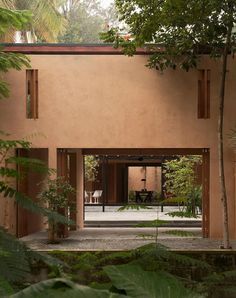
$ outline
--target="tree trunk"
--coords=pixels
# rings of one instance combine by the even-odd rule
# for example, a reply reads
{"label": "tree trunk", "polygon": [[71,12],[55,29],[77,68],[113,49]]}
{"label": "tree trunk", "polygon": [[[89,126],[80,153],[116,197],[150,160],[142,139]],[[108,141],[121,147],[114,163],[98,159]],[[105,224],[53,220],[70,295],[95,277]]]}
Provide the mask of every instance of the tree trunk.
{"label": "tree trunk", "polygon": [[225,92],[225,88],[227,68],[228,55],[231,42],[232,26],[231,24],[228,28],[226,43],[224,49],[223,55],[222,70],[222,74],[220,90],[219,110],[218,123],[218,145],[219,165],[219,169],[220,189],[220,193],[223,211],[223,244],[222,248],[226,249],[230,248],[229,237],[228,211],[227,202],[227,197],[225,181],[224,164],[224,138],[223,134],[224,126],[224,112]]}
{"label": "tree trunk", "polygon": [[58,242],[56,236],[56,226],[55,222],[49,222],[48,227],[48,243],[53,244],[57,243]]}

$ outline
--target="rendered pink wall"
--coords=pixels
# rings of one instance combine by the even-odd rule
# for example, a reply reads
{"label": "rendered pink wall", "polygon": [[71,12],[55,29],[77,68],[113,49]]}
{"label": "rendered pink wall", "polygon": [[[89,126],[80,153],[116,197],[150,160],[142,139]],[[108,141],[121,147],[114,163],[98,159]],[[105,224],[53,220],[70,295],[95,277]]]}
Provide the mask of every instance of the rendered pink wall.
{"label": "rendered pink wall", "polygon": [[[211,69],[211,119],[197,119],[197,72],[193,70],[189,72],[168,70],[163,74],[145,67],[147,56],[137,56],[130,58],[122,56],[96,55],[35,55],[30,57],[32,68],[39,69],[39,119],[35,120],[25,119],[25,71],[10,71],[6,77],[11,86],[11,98],[1,103],[0,118],[2,130],[12,133],[14,138],[20,138],[35,134],[32,139],[33,147],[49,148],[49,152],[54,152],[56,148],[210,148],[210,236],[214,238],[221,236],[222,214],[219,197],[217,151],[217,129],[218,99],[220,79],[220,65],[203,57],[200,67]],[[235,171],[234,154],[226,137],[225,154],[225,162],[229,202],[230,236],[236,238],[235,219],[235,184],[234,175]],[[235,126],[235,117],[236,103],[235,98],[236,61],[229,59],[229,71],[227,81],[225,131],[226,135]]]}
{"label": "rendered pink wall", "polygon": [[[145,178],[145,172],[144,167],[138,166],[130,166],[128,170],[128,190],[140,190],[144,188],[144,182],[140,180]],[[159,192],[160,194],[161,190],[161,167],[148,166],[147,168],[146,166],[146,189],[152,191]]]}

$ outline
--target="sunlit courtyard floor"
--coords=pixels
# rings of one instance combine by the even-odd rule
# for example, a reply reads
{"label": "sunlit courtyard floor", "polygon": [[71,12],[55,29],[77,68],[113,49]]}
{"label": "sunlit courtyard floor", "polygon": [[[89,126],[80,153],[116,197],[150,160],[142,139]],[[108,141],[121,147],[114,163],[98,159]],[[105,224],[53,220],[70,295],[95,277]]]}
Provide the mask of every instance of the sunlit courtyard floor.
{"label": "sunlit courtyard floor", "polygon": [[159,220],[174,221],[196,221],[201,222],[201,214],[196,218],[189,218],[173,217],[167,214],[170,212],[179,211],[179,207],[175,207],[163,206],[163,213],[160,206],[155,207],[149,206],[149,209],[131,210],[132,209],[121,211],[117,210],[122,206],[105,206],[105,212],[102,212],[102,206],[91,205],[85,207],[85,222],[88,221],[98,222],[103,221],[117,221],[121,222],[128,221],[145,221],[159,219]]}

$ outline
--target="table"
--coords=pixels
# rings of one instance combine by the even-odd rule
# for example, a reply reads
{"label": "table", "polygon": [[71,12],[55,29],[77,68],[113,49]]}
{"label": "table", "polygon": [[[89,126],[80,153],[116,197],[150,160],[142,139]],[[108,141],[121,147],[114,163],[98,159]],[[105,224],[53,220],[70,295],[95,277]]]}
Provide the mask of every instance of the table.
{"label": "table", "polygon": [[136,197],[136,203],[147,203],[147,202],[151,203],[152,201],[152,199],[153,191],[142,190],[140,191],[135,191]]}

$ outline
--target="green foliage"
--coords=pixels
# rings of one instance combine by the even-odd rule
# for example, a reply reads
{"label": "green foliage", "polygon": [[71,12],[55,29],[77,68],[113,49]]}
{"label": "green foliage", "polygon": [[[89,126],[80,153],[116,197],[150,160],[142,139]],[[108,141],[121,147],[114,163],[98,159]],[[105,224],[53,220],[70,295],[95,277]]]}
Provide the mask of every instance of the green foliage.
{"label": "green foliage", "polygon": [[197,215],[191,212],[187,211],[172,211],[174,212],[169,212],[165,214],[172,217],[190,218],[197,218]]}
{"label": "green foliage", "polygon": [[175,277],[169,274],[162,272],[147,272],[143,270],[138,266],[126,265],[122,265],[118,266],[108,266],[104,268],[105,271],[109,276],[114,286],[120,290],[125,290],[126,294],[130,297],[141,297],[139,298],[148,297],[152,298],[157,297],[163,298],[170,297],[176,298],[193,297],[199,297],[185,288]]}
{"label": "green foliage", "polygon": [[67,208],[69,203],[69,196],[74,193],[75,193],[75,189],[71,186],[69,182],[66,181],[64,177],[58,177],[54,179],[47,179],[47,180],[43,182],[44,186],[42,190],[38,195],[41,201],[42,201],[49,204],[49,209],[52,211],[57,211],[59,207],[60,208]]}
{"label": "green foliage", "polygon": [[[9,96],[9,91],[8,84],[1,79],[2,73],[6,73],[10,69],[20,70],[23,66],[30,67],[29,62],[29,58],[24,55],[20,54],[8,53],[4,53],[2,48],[0,48],[0,100]],[[20,30],[20,29],[24,28],[29,21],[31,16],[30,12],[23,11],[21,12],[17,11],[13,11],[0,7],[0,37],[5,34],[11,30],[16,29]]]}
{"label": "green foliage", "polygon": [[[3,73],[5,73],[10,69],[20,70],[23,66],[30,68],[29,62],[29,58],[22,54],[9,53],[5,53],[0,49],[0,100],[9,96],[9,90],[8,85],[6,82],[1,79],[1,74]],[[1,10],[0,13],[1,15]],[[0,24],[1,26],[1,21]]]}
{"label": "green foliage", "polygon": [[99,32],[106,30],[108,26],[115,23],[117,19],[117,15],[114,4],[111,4],[107,9],[101,8],[100,1],[94,0],[81,0],[79,1],[72,1],[68,3],[62,7],[64,16],[66,17],[67,21],[66,31],[58,37],[58,41],[65,43],[101,43]]}
{"label": "green foliage", "polygon": [[0,297],[6,297],[12,294],[13,294],[13,290],[12,287],[9,282],[4,279],[3,280],[0,276]]}
{"label": "green foliage", "polygon": [[[2,7],[2,0],[0,3],[1,4],[0,11],[0,36],[5,33],[12,29],[15,29],[20,30],[26,27],[32,16],[30,12],[26,11],[20,11],[7,9]],[[0,67],[1,69],[1,65]]]}
{"label": "green foliage", "polygon": [[[165,183],[164,185],[167,193],[171,193],[173,197],[169,201],[178,203],[186,207],[185,210],[187,212],[186,215],[191,214],[195,217],[196,215],[196,207],[201,207],[201,186],[196,186],[195,167],[201,163],[201,158],[198,156],[181,156],[176,159],[170,160],[164,162]],[[169,213],[169,215],[178,216],[176,212],[172,213]],[[184,216],[183,210],[180,210],[180,216]]]}
{"label": "green foliage", "polygon": [[39,173],[50,174],[53,170],[49,169],[41,160],[12,156],[12,153],[14,153],[15,148],[20,148],[30,150],[31,143],[27,141],[23,140],[6,140],[0,139],[0,163],[4,163],[5,166],[0,166],[0,193],[6,198],[10,198],[15,200],[20,206],[33,212],[39,213],[50,218],[52,220],[58,222],[69,223],[63,216],[42,207],[36,203],[30,198],[26,195],[20,192],[12,186],[12,179],[20,180],[20,179],[24,178],[24,174],[20,174],[16,166],[20,166],[24,168],[23,172],[30,171],[38,172]]}
{"label": "green foliage", "polygon": [[30,272],[29,264],[27,258],[27,248],[20,242],[12,236],[6,233],[6,231],[2,228],[0,228],[0,252],[1,250],[0,259],[1,264],[0,269],[0,276],[1,278],[10,282],[22,280],[25,275]]}
{"label": "green foliage", "polygon": [[134,204],[127,204],[129,205],[125,205],[121,207],[117,210],[119,212],[127,210],[134,210],[147,209],[151,209],[153,208],[144,205]]}
{"label": "green foliage", "polygon": [[234,270],[232,271],[228,271],[220,273],[213,272],[215,273],[211,275],[210,275],[205,278],[204,279],[203,286],[204,290],[208,293],[209,297],[224,298],[234,298],[236,295],[236,285],[235,287],[236,281],[236,271]]}
{"label": "green foliage", "polygon": [[99,158],[93,155],[86,155],[84,159],[85,173],[85,180],[88,181],[96,181],[96,180],[98,173],[99,162]]}
{"label": "green foliage", "polygon": [[16,298],[21,298],[33,297],[37,298],[50,297],[71,297],[98,298],[104,298],[115,297],[113,298],[125,297],[103,290],[98,290],[87,287],[86,286],[78,285],[68,280],[60,278],[52,279],[40,282],[29,287],[9,297]]}
{"label": "green foliage", "polygon": [[165,234],[181,237],[193,237],[194,235],[194,233],[188,231],[180,230],[167,230],[169,231],[165,231],[164,234]]}
{"label": "green foliage", "polygon": [[[0,6],[4,7],[8,9],[15,10],[20,14],[26,10],[30,12],[34,16],[29,20],[28,20],[24,28],[19,28],[20,31],[22,31],[25,43],[29,41],[26,36],[26,31],[30,32],[32,40],[36,43],[37,39],[41,41],[54,42],[57,40],[57,36],[64,31],[66,23],[65,18],[59,13],[59,8],[62,4],[66,2],[65,0],[57,0],[53,1],[43,0],[20,0],[22,1],[14,0],[0,0]],[[8,35],[4,37],[5,40],[12,41],[12,35]]]}
{"label": "green foliage", "polygon": [[131,190],[130,189],[128,196],[128,202],[131,203],[131,202],[134,203],[135,201],[135,191]]}
{"label": "green foliage", "polygon": [[139,227],[159,227],[165,224],[166,222],[167,221],[156,219],[151,221],[150,221],[137,224],[136,226]]}
{"label": "green foliage", "polygon": [[165,187],[167,192],[173,194],[174,196],[184,198],[189,196],[194,186],[195,178],[195,165],[201,163],[201,158],[198,156],[180,156],[179,158],[164,162],[165,183]]}
{"label": "green foliage", "polygon": [[[235,23],[236,15],[236,6],[234,1],[222,1],[218,0],[208,1],[189,1],[185,0],[177,1],[168,0],[164,1],[154,0],[155,1],[133,0],[116,0],[116,6],[120,15],[120,20],[125,22],[129,26],[131,38],[128,41],[122,38],[118,29],[112,28],[103,39],[108,42],[113,42],[115,46],[122,46],[126,54],[130,55],[134,54],[136,48],[144,45],[150,49],[151,54],[148,66],[162,71],[167,68],[180,68],[187,71],[191,68],[195,68],[202,52],[207,51],[211,57],[217,57],[222,56],[226,38],[228,24]],[[233,32],[231,47],[234,48],[235,35]]]}

